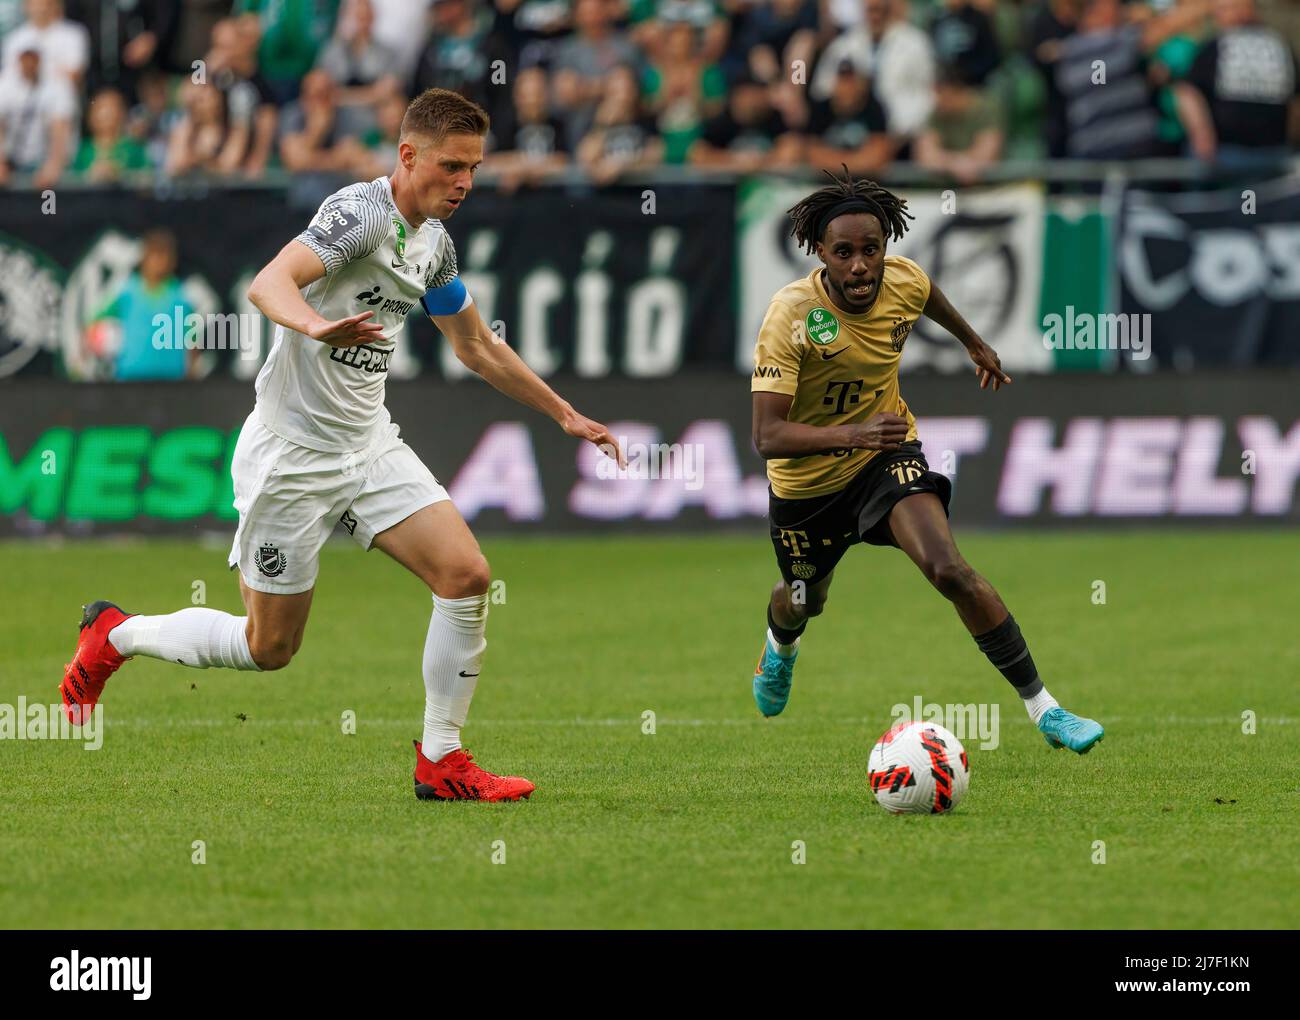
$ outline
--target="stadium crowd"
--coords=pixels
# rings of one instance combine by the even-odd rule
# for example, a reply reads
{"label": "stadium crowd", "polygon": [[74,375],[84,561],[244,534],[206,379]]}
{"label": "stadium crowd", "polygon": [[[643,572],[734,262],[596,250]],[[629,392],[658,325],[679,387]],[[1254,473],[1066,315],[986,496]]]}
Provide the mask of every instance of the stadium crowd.
{"label": "stadium crowd", "polygon": [[140,175],[258,180],[275,171],[329,171],[367,179],[388,171],[407,98],[432,85],[457,90],[485,106],[492,120],[486,165],[511,190],[577,162],[599,183],[658,164],[688,164],[744,172],[762,168],[847,165],[856,174],[876,174],[901,159],[961,183],[978,181],[992,164],[1008,158],[1133,159],[1176,155],[1241,169],[1277,165],[1300,139],[1294,40],[1300,21],[1296,0],[911,0],[241,0],[0,0],[0,182],[43,187],[71,179],[105,183]]}

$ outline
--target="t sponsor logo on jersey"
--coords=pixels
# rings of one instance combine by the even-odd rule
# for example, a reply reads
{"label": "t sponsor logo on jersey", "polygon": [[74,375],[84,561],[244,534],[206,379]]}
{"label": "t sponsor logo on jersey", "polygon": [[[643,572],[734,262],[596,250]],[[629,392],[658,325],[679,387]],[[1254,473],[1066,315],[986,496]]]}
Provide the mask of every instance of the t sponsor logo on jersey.
{"label": "t sponsor logo on jersey", "polygon": [[275,577],[281,575],[287,567],[287,558],[278,548],[266,542],[259,549],[255,558],[256,565],[260,573],[267,577]]}
{"label": "t sponsor logo on jersey", "polygon": [[358,345],[350,347],[331,349],[330,360],[370,373],[388,372],[392,354],[392,350],[380,350],[369,345]]}
{"label": "t sponsor logo on jersey", "polygon": [[833,342],[838,336],[840,324],[837,318],[826,308],[819,306],[812,309],[806,317],[805,323],[809,337],[815,344],[824,345]]}

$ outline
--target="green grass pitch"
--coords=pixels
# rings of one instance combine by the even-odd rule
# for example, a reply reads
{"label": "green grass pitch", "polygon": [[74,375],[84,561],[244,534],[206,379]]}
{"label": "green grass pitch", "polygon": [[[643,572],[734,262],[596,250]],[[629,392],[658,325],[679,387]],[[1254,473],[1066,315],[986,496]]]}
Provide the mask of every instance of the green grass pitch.
{"label": "green grass pitch", "polygon": [[[967,558],[997,586],[1018,618],[1046,682],[1065,706],[1104,722],[1107,738],[1087,757],[1048,749],[1005,682],[978,652],[950,609],[898,551],[857,547],[843,561],[825,614],[808,629],[788,711],[773,721],[758,718],[749,689],[775,564],[761,528],[750,538],[484,541],[506,601],[491,608],[488,655],[464,738],[485,767],[527,775],[539,785],[530,803],[418,803],[410,780],[424,697],[419,665],[430,605],[421,585],[380,554],[329,546],[302,652],[287,670],[269,674],[199,671],[137,657],[108,684],[102,750],[64,741],[0,741],[0,914],[7,927],[845,926],[850,927],[1288,927],[1296,921],[1291,891],[1300,886],[1300,666],[1295,619],[1295,535],[1277,531],[958,535]],[[199,580],[212,607],[239,611],[237,587],[218,546],[171,542],[0,545],[0,702],[53,701],[84,601],[110,597],[134,612],[163,612],[187,606]],[[897,705],[920,695],[932,703],[999,703],[1002,743],[991,751],[965,741],[973,762],[970,792],[952,816],[888,816],[866,790],[866,755]],[[1094,581],[1106,583],[1105,605],[1093,604]],[[1257,733],[1243,734],[1244,711],[1255,713]],[[191,863],[197,839],[205,843],[206,864]],[[794,841],[803,841],[807,863],[792,863]],[[356,734],[343,733],[344,712],[356,713]],[[655,712],[656,733],[643,733],[643,712]]]}

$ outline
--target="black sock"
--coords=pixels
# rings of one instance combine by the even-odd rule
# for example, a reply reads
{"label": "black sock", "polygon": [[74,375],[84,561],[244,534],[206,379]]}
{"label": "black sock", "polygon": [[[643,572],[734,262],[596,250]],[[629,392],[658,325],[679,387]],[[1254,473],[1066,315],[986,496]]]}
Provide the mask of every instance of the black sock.
{"label": "black sock", "polygon": [[785,645],[793,644],[803,633],[807,625],[806,619],[794,630],[781,627],[774,621],[770,601],[767,610],[767,617],[768,625],[773,635],[780,644]]}
{"label": "black sock", "polygon": [[1007,618],[992,630],[973,638],[991,662],[1016,689],[1024,700],[1036,695],[1044,688],[1021,632],[1012,615],[1008,614]]}

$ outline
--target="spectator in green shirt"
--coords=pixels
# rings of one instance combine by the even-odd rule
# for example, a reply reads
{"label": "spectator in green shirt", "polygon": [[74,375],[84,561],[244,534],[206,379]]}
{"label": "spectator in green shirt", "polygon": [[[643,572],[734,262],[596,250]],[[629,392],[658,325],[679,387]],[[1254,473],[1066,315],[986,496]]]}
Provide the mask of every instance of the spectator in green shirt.
{"label": "spectator in green shirt", "polygon": [[233,12],[238,15],[251,14],[258,18],[261,34],[258,52],[258,69],[281,105],[297,97],[301,80],[315,65],[319,54],[332,35],[339,11],[340,0],[237,0]]}
{"label": "spectator in green shirt", "polygon": [[142,144],[125,133],[127,109],[123,95],[114,88],[104,87],[96,93],[89,107],[88,120],[89,133],[81,142],[71,169],[75,176],[94,182],[109,182],[118,180],[130,172],[148,169],[150,164]]}
{"label": "spectator in green shirt", "polygon": [[725,76],[718,65],[707,60],[703,55],[698,30],[689,21],[679,20],[665,26],[660,56],[647,67],[642,82],[646,104],[656,117],[659,134],[664,144],[664,163],[685,164],[691,144],[699,137],[704,121],[720,113],[725,106],[727,90]]}
{"label": "spectator in green shirt", "polygon": [[926,126],[915,141],[914,159],[920,166],[955,179],[960,184],[971,184],[982,178],[989,167],[1001,159],[1005,133],[999,109],[989,95],[967,83],[960,69],[952,64],[941,69],[936,84],[934,109]]}

